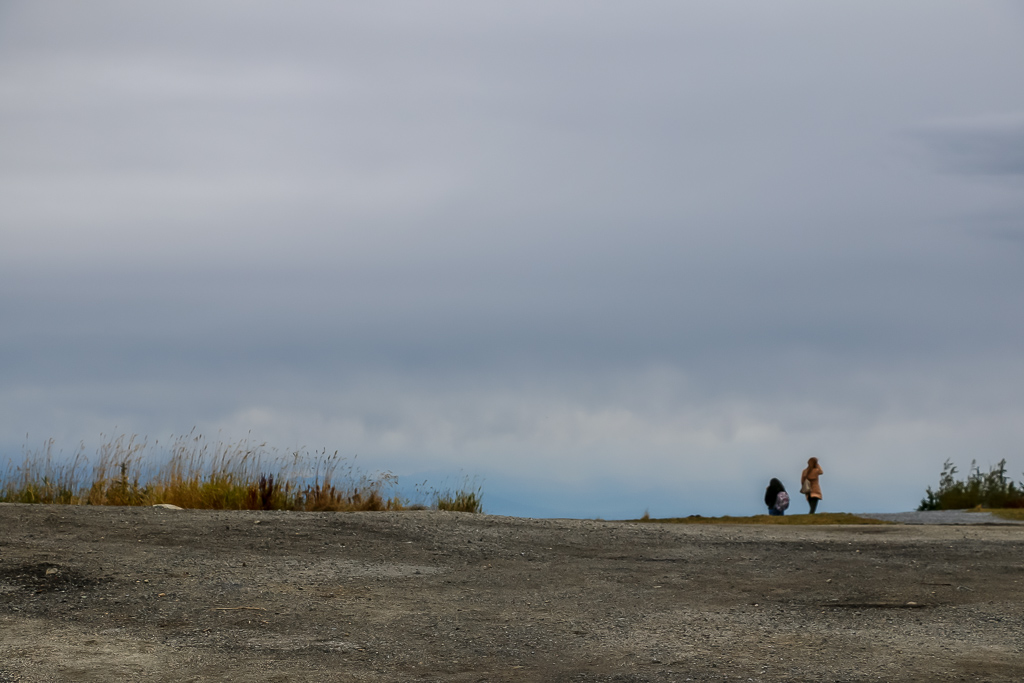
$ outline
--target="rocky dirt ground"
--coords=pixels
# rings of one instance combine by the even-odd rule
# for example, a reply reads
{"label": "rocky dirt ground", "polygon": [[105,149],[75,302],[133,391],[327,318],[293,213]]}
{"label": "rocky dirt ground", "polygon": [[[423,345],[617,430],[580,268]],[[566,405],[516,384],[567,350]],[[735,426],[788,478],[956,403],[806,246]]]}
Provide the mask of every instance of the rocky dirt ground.
{"label": "rocky dirt ground", "polygon": [[427,511],[395,513],[312,513],[177,511],[160,509],[0,505],[0,681],[97,681],[1021,681],[1024,675],[1024,526],[680,526],[580,520],[539,520]]}

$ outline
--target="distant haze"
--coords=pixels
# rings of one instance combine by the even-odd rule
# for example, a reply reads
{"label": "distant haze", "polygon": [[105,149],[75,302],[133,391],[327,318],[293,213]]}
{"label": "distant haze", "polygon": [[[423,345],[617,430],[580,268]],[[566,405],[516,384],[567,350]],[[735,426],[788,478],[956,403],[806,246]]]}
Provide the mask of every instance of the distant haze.
{"label": "distant haze", "polygon": [[896,511],[914,508],[948,457],[965,470],[974,457],[984,469],[1005,457],[1015,480],[1024,475],[1024,10],[1014,2],[444,2],[97,2],[0,3],[0,452],[15,459],[52,436],[65,451],[121,431],[159,438],[196,429],[211,437],[338,451],[410,483],[477,476],[487,512],[535,516],[620,517],[758,513],[767,479],[777,475],[793,493],[808,456],[821,458],[825,511]]}

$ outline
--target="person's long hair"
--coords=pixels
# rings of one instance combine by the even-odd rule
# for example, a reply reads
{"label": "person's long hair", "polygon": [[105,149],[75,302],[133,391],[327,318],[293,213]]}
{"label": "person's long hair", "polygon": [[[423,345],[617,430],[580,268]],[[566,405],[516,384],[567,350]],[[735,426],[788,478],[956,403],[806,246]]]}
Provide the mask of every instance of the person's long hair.
{"label": "person's long hair", "polygon": [[805,469],[806,474],[810,474],[812,471],[818,467],[818,457],[811,457],[808,461],[808,466],[806,470]]}

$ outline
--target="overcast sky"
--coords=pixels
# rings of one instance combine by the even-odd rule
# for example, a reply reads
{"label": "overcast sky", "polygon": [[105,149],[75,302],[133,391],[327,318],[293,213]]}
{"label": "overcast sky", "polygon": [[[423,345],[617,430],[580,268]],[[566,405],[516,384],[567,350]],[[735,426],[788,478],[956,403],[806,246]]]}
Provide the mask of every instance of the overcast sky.
{"label": "overcast sky", "polygon": [[794,492],[808,456],[822,459],[823,510],[912,510],[950,457],[964,470],[975,457],[984,469],[1005,457],[1014,478],[1024,478],[1024,14],[1014,2],[479,2],[96,2],[0,2],[0,451],[13,457],[53,436],[64,449],[120,431],[158,438],[197,429],[228,440],[250,436],[277,446],[335,450],[405,479],[478,476],[488,512],[540,516],[605,517],[759,513],[767,479],[777,475]]}

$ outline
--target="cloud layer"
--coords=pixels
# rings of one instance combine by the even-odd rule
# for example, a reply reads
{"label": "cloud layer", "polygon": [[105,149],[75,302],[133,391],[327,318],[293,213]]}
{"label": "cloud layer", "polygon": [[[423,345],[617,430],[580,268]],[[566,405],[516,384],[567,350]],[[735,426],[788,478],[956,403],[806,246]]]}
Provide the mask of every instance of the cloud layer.
{"label": "cloud layer", "polygon": [[513,5],[373,3],[178,3],[158,8],[118,2],[50,6],[13,2],[0,9],[0,405],[0,443],[9,454],[51,435],[71,446],[115,429],[157,436],[191,430],[341,451],[404,475],[461,471],[482,476],[494,512],[588,516],[753,513],[769,476],[793,486],[807,456],[822,457],[829,509],[904,509],[916,503],[947,457],[1022,468],[1024,233],[1024,92],[1024,16],[1003,3],[825,6],[815,3],[517,3]]}

